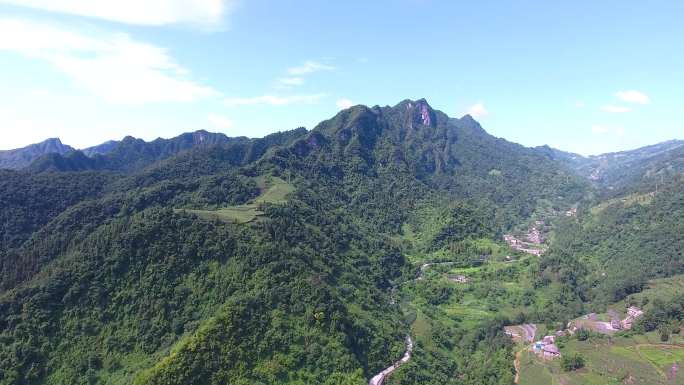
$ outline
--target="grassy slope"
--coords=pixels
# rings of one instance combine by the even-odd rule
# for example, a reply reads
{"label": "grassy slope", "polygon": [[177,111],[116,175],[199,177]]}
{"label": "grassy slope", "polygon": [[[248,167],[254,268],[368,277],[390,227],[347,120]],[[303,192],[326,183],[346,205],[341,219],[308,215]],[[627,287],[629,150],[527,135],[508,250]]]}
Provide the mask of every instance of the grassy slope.
{"label": "grassy slope", "polygon": [[266,177],[262,176],[256,179],[257,184],[261,190],[261,195],[256,198],[251,202],[246,204],[225,207],[215,210],[184,210],[186,211],[195,214],[204,219],[216,219],[227,222],[246,223],[251,222],[263,213],[260,209],[261,204],[280,204],[286,202],[286,196],[293,191],[293,186],[280,178],[271,176]]}
{"label": "grassy slope", "polygon": [[607,208],[611,206],[620,204],[624,207],[628,207],[637,204],[644,205],[648,205],[652,202],[654,197],[653,193],[633,193],[623,197],[615,198],[604,201],[593,207],[590,210],[592,215],[598,215]]}

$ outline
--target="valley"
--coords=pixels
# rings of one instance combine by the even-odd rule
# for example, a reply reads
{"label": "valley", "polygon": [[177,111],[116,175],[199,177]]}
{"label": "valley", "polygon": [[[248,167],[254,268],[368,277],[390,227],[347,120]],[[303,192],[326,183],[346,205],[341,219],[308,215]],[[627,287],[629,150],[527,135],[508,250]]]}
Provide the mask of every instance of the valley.
{"label": "valley", "polygon": [[105,0],[0,0],[0,385],[684,385],[684,143],[681,113],[684,105],[684,1],[527,1]]}

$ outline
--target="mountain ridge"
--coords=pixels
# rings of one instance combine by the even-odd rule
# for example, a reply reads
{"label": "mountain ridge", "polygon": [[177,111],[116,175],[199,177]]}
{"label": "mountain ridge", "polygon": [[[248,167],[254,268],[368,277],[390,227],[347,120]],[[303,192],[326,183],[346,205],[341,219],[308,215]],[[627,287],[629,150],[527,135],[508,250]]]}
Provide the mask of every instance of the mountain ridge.
{"label": "mountain ridge", "polygon": [[73,147],[63,144],[59,138],[50,138],[41,142],[33,144],[20,148],[9,150],[0,150],[0,169],[19,169],[27,166],[36,159],[44,155],[52,153],[64,154],[74,150]]}

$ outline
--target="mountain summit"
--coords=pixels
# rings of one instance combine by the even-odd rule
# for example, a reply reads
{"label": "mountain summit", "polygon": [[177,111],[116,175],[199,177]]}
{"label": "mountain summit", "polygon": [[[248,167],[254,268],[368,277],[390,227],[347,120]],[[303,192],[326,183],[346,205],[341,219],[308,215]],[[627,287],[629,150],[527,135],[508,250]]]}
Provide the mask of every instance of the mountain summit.
{"label": "mountain summit", "polygon": [[19,169],[27,166],[36,159],[47,154],[64,154],[74,150],[75,149],[62,143],[59,138],[51,138],[42,142],[30,145],[22,148],[10,150],[4,150],[0,151],[0,169]]}

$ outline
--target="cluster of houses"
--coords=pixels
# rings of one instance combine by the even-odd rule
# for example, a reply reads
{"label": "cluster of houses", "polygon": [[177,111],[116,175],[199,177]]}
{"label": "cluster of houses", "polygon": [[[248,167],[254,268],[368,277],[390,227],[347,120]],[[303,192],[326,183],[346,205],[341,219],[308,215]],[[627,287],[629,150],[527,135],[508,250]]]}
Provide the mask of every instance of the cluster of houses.
{"label": "cluster of houses", "polygon": [[[530,350],[546,361],[561,357],[560,350],[555,343],[557,338],[562,336],[575,334],[578,330],[583,329],[605,334],[610,334],[619,330],[626,330],[630,329],[635,321],[644,314],[642,310],[634,305],[627,308],[627,315],[621,321],[615,311],[609,313],[612,322],[607,322],[599,321],[598,317],[595,313],[591,313],[569,323],[567,329],[556,331],[554,335],[549,335],[545,336],[540,340],[533,342],[530,347]],[[529,343],[533,340],[536,333],[536,326],[532,324],[526,324],[522,325],[505,327],[505,333],[512,338],[515,342]]]}
{"label": "cluster of houses", "polygon": [[535,227],[533,227],[530,231],[527,236],[528,241],[531,243],[539,245],[540,244],[544,243],[544,236],[540,230],[539,230]]}
{"label": "cluster of houses", "polygon": [[625,318],[621,318],[620,314],[614,310],[608,310],[608,316],[611,321],[601,321],[595,313],[591,313],[571,322],[568,331],[572,332],[578,328],[590,330],[600,333],[607,334],[622,330],[627,330],[631,329],[635,321],[644,314],[642,310],[634,305],[627,308],[627,309]]}
{"label": "cluster of houses", "polygon": [[544,252],[543,248],[537,248],[545,242],[545,237],[541,229],[545,225],[543,221],[536,221],[534,225],[529,230],[527,234],[525,235],[526,241],[524,241],[511,234],[504,235],[504,240],[512,249],[534,255],[539,256]]}
{"label": "cluster of houses", "polygon": [[560,357],[561,353],[557,345],[555,344],[557,336],[551,335],[544,336],[541,340],[534,341],[537,329],[536,324],[524,324],[516,326],[506,326],[503,331],[516,342],[526,344],[530,344],[530,350],[536,354],[541,358],[547,360],[551,360]]}
{"label": "cluster of houses", "polygon": [[558,347],[555,343],[556,337],[552,335],[546,335],[541,340],[534,342],[531,348],[533,352],[539,356],[543,359],[548,360],[552,360],[561,356],[560,351]]}
{"label": "cluster of houses", "polygon": [[566,214],[565,212],[566,217],[573,217],[577,216],[577,208],[571,208],[571,209],[566,211]]}
{"label": "cluster of houses", "polygon": [[637,319],[643,315],[643,311],[635,306],[630,306],[627,310],[627,316],[622,320],[615,318],[611,319],[611,328],[618,330],[628,330],[632,328],[633,324]]}

